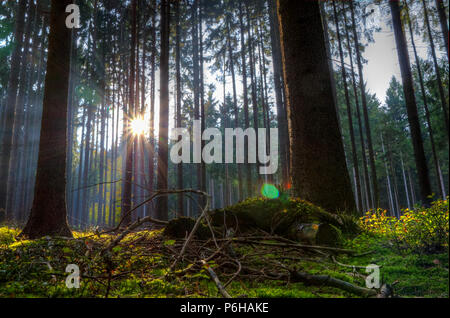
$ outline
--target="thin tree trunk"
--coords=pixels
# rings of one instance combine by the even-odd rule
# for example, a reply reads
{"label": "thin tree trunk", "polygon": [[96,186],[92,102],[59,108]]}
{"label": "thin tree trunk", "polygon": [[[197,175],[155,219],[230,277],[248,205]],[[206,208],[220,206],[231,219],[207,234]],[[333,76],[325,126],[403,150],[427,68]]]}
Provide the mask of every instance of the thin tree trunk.
{"label": "thin tree trunk", "polygon": [[436,84],[437,84],[442,108],[447,132],[447,136],[449,133],[449,122],[446,98],[445,93],[443,86],[441,75],[436,55],[435,46],[429,19],[427,6],[425,0],[422,0],[424,18],[428,33],[428,37],[430,42],[430,49],[432,56],[435,69],[436,77]]}
{"label": "thin tree trunk", "polygon": [[[161,46],[160,69],[160,111],[158,149],[158,163],[157,186],[157,190],[164,190],[168,189],[168,136],[169,114],[169,60],[170,12],[170,1],[166,0],[162,0],[161,5]],[[156,218],[162,220],[168,220],[168,201],[167,196],[162,196],[158,198],[156,210]]]}
{"label": "thin tree trunk", "polygon": [[[354,68],[353,58],[353,54],[350,40],[350,36],[347,26],[345,29],[346,33],[347,47],[349,55],[352,81],[353,92],[358,123],[361,148],[362,161],[364,182],[364,189],[366,196],[366,209],[370,209],[371,207],[369,199],[370,193],[369,175],[367,163],[368,162],[366,152],[366,145],[363,130],[363,126],[361,116],[360,106],[357,85],[356,76]],[[346,14],[344,12],[344,25],[348,25],[347,20]],[[361,194],[362,204],[364,201]]]}
{"label": "thin tree trunk", "polygon": [[128,108],[126,113],[124,113],[124,120],[126,121],[127,133],[124,137],[126,142],[125,172],[124,170],[125,177],[123,182],[122,203],[122,209],[123,225],[126,226],[131,223],[131,215],[128,213],[131,209],[132,202],[131,200],[132,192],[133,170],[133,139],[131,135],[130,120],[132,118],[135,111],[135,75],[136,67],[135,69],[136,47],[136,36],[137,14],[136,12],[137,0],[132,0],[131,5],[131,38],[130,51],[131,49],[129,64],[130,62],[129,85]]}
{"label": "thin tree trunk", "polygon": [[428,196],[431,195],[431,188],[430,184],[427,164],[423,145],[416,101],[414,91],[410,62],[404,33],[402,27],[399,4],[397,0],[389,0],[390,4],[398,55],[402,77],[403,87],[405,98],[407,111],[413,146],[414,150],[414,154],[421,192],[421,199],[424,204],[429,204],[429,200]]}
{"label": "thin tree trunk", "polygon": [[[250,11],[248,6],[246,3],[246,14],[248,23],[247,27],[248,39],[248,48],[250,60],[249,59],[250,66],[251,94],[253,113],[253,123],[256,134],[256,140],[259,140],[258,127],[259,129],[259,115],[257,97],[257,90],[255,68],[255,64],[254,51],[252,29],[252,21],[250,15]],[[260,183],[260,175],[258,170],[259,161],[257,157],[255,168],[256,176],[256,188],[254,184],[252,189],[257,193],[257,189]],[[258,142],[256,142],[255,149],[257,155],[259,152]]]}
{"label": "thin tree trunk", "polygon": [[445,198],[444,194],[445,190],[442,186],[442,180],[440,174],[439,162],[438,160],[434,138],[433,130],[431,122],[431,118],[429,109],[428,104],[428,100],[423,80],[423,76],[419,58],[417,52],[416,45],[415,45],[413,29],[411,23],[407,1],[404,1],[404,3],[407,15],[407,19],[411,41],[414,53],[419,82],[424,106],[427,123],[427,127],[430,139],[431,147],[433,158],[436,176],[438,184],[438,188],[441,196],[441,198]]}
{"label": "thin tree trunk", "polygon": [[351,142],[353,165],[355,173],[356,185],[356,190],[358,207],[361,211],[362,204],[361,191],[361,186],[359,180],[359,174],[358,159],[355,140],[353,124],[353,117],[352,113],[347,80],[347,73],[345,68],[344,57],[340,32],[340,28],[337,13],[336,4],[333,0],[334,20],[335,18],[336,31],[338,42],[339,52],[340,56],[341,70],[341,74],[344,85],[345,101],[346,101],[348,122],[349,122],[349,129]]}
{"label": "thin tree trunk", "polygon": [[11,65],[8,82],[4,123],[1,135],[2,141],[0,159],[0,211],[5,209],[7,219],[12,219],[12,211],[6,211],[7,188],[8,184],[9,167],[13,138],[13,128],[15,117],[15,109],[19,79],[21,57],[21,53],[23,42],[25,15],[28,0],[20,0],[17,9],[15,17],[15,21],[14,41],[15,45],[11,57]]}
{"label": "thin tree trunk", "polygon": [[375,159],[372,141],[370,123],[369,119],[367,102],[363,72],[362,60],[360,50],[360,46],[356,29],[355,15],[354,12],[353,0],[351,0],[350,3],[352,23],[358,67],[359,77],[359,83],[361,92],[361,96],[364,119],[366,134],[367,138],[367,142],[369,153],[369,162],[372,175],[372,181],[374,201],[372,204],[372,198],[369,192],[369,202],[371,202],[370,207],[379,207],[379,194],[377,176],[375,163]]}
{"label": "thin tree trunk", "polygon": [[[233,95],[233,102],[235,117],[235,125],[234,123],[235,128],[239,128],[239,111],[237,101],[236,83],[235,70],[234,60],[232,47],[231,43],[230,26],[230,18],[227,14],[227,44],[229,56],[230,65],[230,69],[232,77]],[[241,165],[237,162],[238,185],[239,189],[238,192],[238,201],[243,198],[243,193],[242,172]]]}
{"label": "thin tree trunk", "polygon": [[449,60],[449,31],[447,23],[448,23],[448,19],[446,15],[445,8],[443,0],[436,0],[436,6],[438,13],[441,26],[442,33],[448,58]]}
{"label": "thin tree trunk", "polygon": [[[245,33],[244,19],[243,6],[242,1],[239,1],[239,9],[240,31],[241,52],[242,74],[243,91],[244,115],[244,128],[246,129],[250,127],[249,118],[249,102],[248,97],[247,74],[246,56]],[[251,180],[252,176],[251,167],[248,161],[248,140],[249,139],[245,138],[245,143],[244,150],[246,177],[247,180],[246,185],[247,197],[250,197],[252,195]]]}
{"label": "thin tree trunk", "polygon": [[[175,3],[176,27],[176,123],[177,123],[176,127],[181,128],[182,123],[181,104],[182,99],[181,78],[181,37],[180,14],[180,0],[176,0]],[[177,166],[177,189],[183,189],[183,163],[179,163]],[[178,195],[178,200],[177,211],[180,216],[184,216],[184,198],[183,194]],[[181,141],[181,135],[180,137],[178,141]]]}

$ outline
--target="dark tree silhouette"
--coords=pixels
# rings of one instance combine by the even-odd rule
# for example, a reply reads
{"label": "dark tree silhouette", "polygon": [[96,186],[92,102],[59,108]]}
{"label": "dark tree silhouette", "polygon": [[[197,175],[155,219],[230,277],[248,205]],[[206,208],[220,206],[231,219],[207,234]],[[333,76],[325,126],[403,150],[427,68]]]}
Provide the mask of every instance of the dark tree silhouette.
{"label": "dark tree silhouette", "polygon": [[295,191],[298,196],[333,212],[340,211],[355,211],[355,203],[345,160],[344,150],[335,108],[325,44],[319,5],[317,1],[277,0],[280,25],[282,54],[290,135],[292,182]]}
{"label": "dark tree silhouette", "polygon": [[67,221],[66,198],[66,159],[67,137],[67,104],[70,66],[71,32],[65,25],[66,14],[64,9],[72,2],[69,0],[51,0],[51,11],[47,69],[45,84],[41,130],[34,200],[29,219],[21,235],[32,239],[47,236],[63,236],[72,237]]}
{"label": "dark tree silhouette", "polygon": [[402,26],[399,3],[397,0],[389,0],[390,5],[396,42],[401,72],[406,105],[414,152],[414,156],[417,170],[422,201],[426,204],[429,200],[428,196],[431,195],[431,189],[427,164],[423,144],[414,89],[410,63],[405,35]]}
{"label": "dark tree silhouette", "polygon": [[[168,187],[168,137],[169,115],[169,57],[170,7],[170,1],[166,0],[162,0],[161,5],[161,45],[160,68],[160,114],[159,127],[158,160],[157,187],[158,190],[166,190]],[[168,220],[168,200],[166,196],[162,196],[158,198],[156,210],[156,218],[163,220]]]}

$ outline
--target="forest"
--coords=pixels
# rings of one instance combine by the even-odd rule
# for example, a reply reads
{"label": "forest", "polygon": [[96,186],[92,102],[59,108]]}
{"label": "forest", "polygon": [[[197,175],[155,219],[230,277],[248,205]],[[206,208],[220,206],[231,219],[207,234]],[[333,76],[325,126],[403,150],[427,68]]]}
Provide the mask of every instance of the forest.
{"label": "forest", "polygon": [[448,254],[449,250],[449,58],[449,0],[4,0],[0,0],[0,298],[355,298],[449,298]]}

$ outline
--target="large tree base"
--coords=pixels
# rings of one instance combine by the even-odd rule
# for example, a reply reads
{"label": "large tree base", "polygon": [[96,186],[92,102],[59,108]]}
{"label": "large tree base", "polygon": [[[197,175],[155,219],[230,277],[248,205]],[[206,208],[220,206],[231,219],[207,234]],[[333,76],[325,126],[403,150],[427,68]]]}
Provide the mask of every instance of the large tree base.
{"label": "large tree base", "polygon": [[38,239],[46,236],[55,237],[68,237],[72,238],[73,236],[66,219],[62,219],[58,220],[45,218],[41,215],[42,216],[35,216],[33,212],[31,216],[23,230],[18,237],[22,237],[30,239]]}

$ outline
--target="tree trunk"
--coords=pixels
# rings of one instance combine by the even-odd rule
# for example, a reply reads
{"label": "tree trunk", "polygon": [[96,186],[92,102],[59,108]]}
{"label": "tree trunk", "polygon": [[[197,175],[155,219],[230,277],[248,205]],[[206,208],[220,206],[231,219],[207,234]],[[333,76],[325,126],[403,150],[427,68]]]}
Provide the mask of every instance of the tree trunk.
{"label": "tree trunk", "polygon": [[445,8],[443,0],[436,0],[436,5],[438,13],[441,26],[442,33],[448,58],[449,60],[449,32],[447,23],[448,21],[445,10]]}
{"label": "tree trunk", "polygon": [[343,211],[352,212],[356,208],[345,160],[345,155],[334,104],[331,82],[319,5],[316,1],[278,0],[278,12],[281,29],[281,42],[289,124],[291,153],[292,183],[295,191],[298,196],[315,204],[331,212]]}
{"label": "tree trunk", "polygon": [[[181,128],[182,123],[181,104],[182,99],[181,76],[181,37],[180,14],[180,0],[176,0],[175,3],[176,27],[176,124],[176,128]],[[177,166],[177,189],[183,189],[183,163],[179,163]],[[184,216],[184,198],[183,194],[179,194],[177,203],[178,215]],[[181,135],[178,141],[181,141]]]}
{"label": "tree trunk", "polygon": [[428,100],[423,80],[423,76],[421,67],[414,39],[414,35],[409,13],[409,9],[406,1],[404,1],[407,16],[406,16],[409,29],[410,36],[415,58],[418,76],[425,112],[427,123],[427,127],[430,139],[431,147],[433,158],[436,176],[438,183],[438,187],[441,197],[441,198],[445,198],[444,194],[446,190],[441,186],[442,184],[440,174],[439,162],[438,160],[431,121],[431,117],[428,105]]}
{"label": "tree trunk", "polygon": [[32,239],[47,236],[72,236],[67,221],[66,198],[66,172],[67,104],[70,64],[70,48],[71,32],[65,25],[66,14],[65,7],[70,4],[71,0],[51,0],[51,17],[47,69],[45,85],[39,154],[34,201],[29,219],[21,235]]}
{"label": "tree trunk", "polygon": [[[230,67],[232,77],[233,97],[233,102],[235,117],[235,125],[234,123],[235,128],[239,128],[239,111],[237,101],[236,81],[235,72],[234,60],[232,47],[231,43],[230,26],[230,18],[228,14],[226,18],[227,28],[227,46],[229,55]],[[241,164],[237,163],[238,185],[238,201],[243,198],[243,190]]]}
{"label": "tree trunk", "polygon": [[[246,3],[246,14],[248,23],[247,27],[248,39],[248,48],[250,60],[249,59],[250,67],[251,95],[253,111],[253,123],[256,134],[255,133],[256,139],[258,141],[259,136],[258,132],[259,124],[257,94],[257,90],[255,69],[255,65],[254,50],[252,30],[252,21],[250,15],[250,11],[248,6]],[[256,188],[253,184],[253,189],[255,193],[258,193],[257,189],[260,184],[260,175],[258,169],[259,161],[257,156],[255,168],[256,174]],[[259,152],[259,143],[260,142],[256,142],[255,149],[257,155]]]}
{"label": "tree trunk", "polygon": [[[11,58],[11,66],[9,75],[5,111],[4,126],[2,125],[2,131],[1,135],[2,141],[0,157],[0,210],[6,210],[7,186],[8,183],[9,167],[12,145],[13,133],[13,128],[15,113],[14,111],[16,103],[17,94],[17,90],[19,83],[19,75],[20,69],[21,53],[23,41],[25,14],[27,4],[27,0],[20,0],[18,4],[17,11],[15,16],[14,47]],[[7,217],[8,218],[13,217],[8,212]]]}
{"label": "tree trunk", "polygon": [[[242,72],[243,93],[244,119],[244,128],[246,129],[250,127],[249,118],[249,102],[248,97],[247,74],[246,56],[245,33],[244,19],[243,6],[242,1],[239,1],[239,9],[240,31],[241,52]],[[246,177],[247,180],[246,185],[247,197],[250,197],[252,195],[251,182],[252,173],[251,172],[251,167],[248,161],[248,140],[249,139],[245,138],[245,143],[244,150]]]}
{"label": "tree trunk", "polygon": [[134,117],[133,115],[135,111],[135,77],[136,39],[137,35],[136,34],[137,14],[136,12],[137,0],[132,0],[131,5],[131,32],[130,57],[129,64],[130,62],[129,83],[129,87],[128,108],[126,113],[123,114],[128,118],[123,119],[126,121],[126,135],[124,136],[126,144],[126,152],[122,199],[122,211],[123,225],[126,226],[130,224],[132,219],[128,212],[131,210],[132,183],[133,179],[133,140],[130,127],[131,122],[130,119]]}
{"label": "tree trunk", "polygon": [[[161,40],[160,73],[160,112],[159,127],[158,150],[158,163],[157,186],[157,190],[164,190],[168,189],[168,136],[169,114],[169,60],[170,12],[170,1],[166,0],[162,0],[161,5]],[[162,220],[168,220],[168,201],[167,196],[162,196],[158,198],[156,210],[156,218]]]}
{"label": "tree trunk", "polygon": [[336,31],[338,42],[339,52],[340,56],[341,70],[341,74],[344,85],[345,98],[347,109],[347,115],[349,123],[349,129],[351,142],[353,165],[355,171],[356,189],[358,208],[362,212],[361,186],[359,180],[359,174],[358,159],[355,140],[353,124],[353,119],[350,100],[347,79],[347,73],[345,68],[344,57],[340,32],[340,28],[337,13],[336,4],[333,0],[334,20],[335,18]]}
{"label": "tree trunk", "polygon": [[402,27],[399,4],[397,0],[389,0],[390,5],[398,54],[398,55],[402,77],[403,87],[405,98],[409,124],[410,128],[414,152],[416,167],[418,174],[419,182],[421,193],[421,199],[424,204],[429,204],[430,199],[428,197],[431,193],[431,188],[430,184],[427,164],[423,145],[416,101],[414,91],[410,62],[404,33]]}
{"label": "tree trunk", "polygon": [[279,141],[280,163],[282,171],[282,182],[286,188],[289,178],[289,150],[288,143],[289,145],[287,130],[287,122],[285,106],[283,102],[282,85],[282,74],[281,57],[280,44],[278,20],[276,14],[276,0],[268,0],[269,6],[269,17],[270,27],[273,65],[274,83],[277,111],[277,117],[279,133]]}
{"label": "tree trunk", "polygon": [[424,18],[428,33],[430,44],[430,49],[432,56],[435,69],[436,77],[436,82],[438,89],[442,108],[444,116],[445,126],[446,124],[447,136],[449,133],[449,120],[448,116],[447,103],[442,81],[441,74],[438,63],[436,55],[435,46],[429,19],[427,6],[425,0],[422,0],[423,7],[424,13]]}
{"label": "tree trunk", "polygon": [[[366,134],[367,138],[367,142],[369,153],[369,161],[370,167],[372,174],[372,180],[374,201],[373,204],[370,204],[370,207],[378,207],[379,203],[379,194],[377,176],[376,170],[374,153],[371,134],[370,123],[369,119],[367,101],[363,73],[362,60],[360,52],[360,46],[356,29],[355,15],[354,14],[353,0],[351,0],[350,3],[352,22],[356,53],[358,66],[359,78],[359,83],[361,92],[361,96],[364,119]],[[372,199],[369,191],[368,196],[371,203]],[[367,178],[367,183],[371,182]]]}

